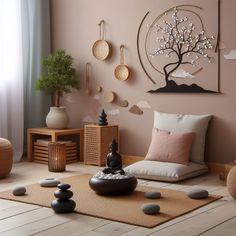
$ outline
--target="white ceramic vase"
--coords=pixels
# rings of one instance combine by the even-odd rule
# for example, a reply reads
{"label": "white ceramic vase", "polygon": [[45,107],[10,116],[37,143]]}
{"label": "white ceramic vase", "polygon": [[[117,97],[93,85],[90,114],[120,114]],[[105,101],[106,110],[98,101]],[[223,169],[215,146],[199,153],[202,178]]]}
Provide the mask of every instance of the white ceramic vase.
{"label": "white ceramic vase", "polygon": [[60,129],[67,128],[68,124],[69,121],[68,116],[66,112],[66,108],[64,107],[50,107],[50,110],[47,116],[46,117],[46,124],[48,128],[56,129]]}

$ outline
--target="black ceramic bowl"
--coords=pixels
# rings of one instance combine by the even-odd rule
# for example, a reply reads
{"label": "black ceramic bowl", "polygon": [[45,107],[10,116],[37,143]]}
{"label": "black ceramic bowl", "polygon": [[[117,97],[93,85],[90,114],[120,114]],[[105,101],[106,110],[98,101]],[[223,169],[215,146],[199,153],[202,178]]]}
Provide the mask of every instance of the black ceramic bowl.
{"label": "black ceramic bowl", "polygon": [[101,179],[94,177],[91,178],[89,182],[90,187],[98,194],[103,195],[122,195],[127,194],[131,192],[136,188],[137,184],[137,180],[134,176],[130,176],[130,177],[123,179]]}

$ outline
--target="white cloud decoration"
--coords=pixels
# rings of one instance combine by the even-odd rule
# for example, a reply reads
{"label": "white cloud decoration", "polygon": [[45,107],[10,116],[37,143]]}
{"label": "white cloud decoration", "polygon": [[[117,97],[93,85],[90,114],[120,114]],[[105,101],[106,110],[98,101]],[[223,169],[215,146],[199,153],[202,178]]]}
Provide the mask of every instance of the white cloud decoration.
{"label": "white cloud decoration", "polygon": [[110,115],[116,115],[120,114],[120,110],[118,109],[112,109],[114,110],[109,110],[106,112]]}
{"label": "white cloud decoration", "polygon": [[150,104],[146,101],[144,100],[140,100],[137,104],[138,107],[141,108],[149,108],[150,109],[151,108]]}
{"label": "white cloud decoration", "polygon": [[171,74],[171,75],[176,78],[193,78],[195,77],[191,74],[182,69],[178,69]]}
{"label": "white cloud decoration", "polygon": [[99,100],[100,98],[100,96],[99,95],[96,95],[93,97],[95,100]]}
{"label": "white cloud decoration", "polygon": [[225,59],[230,60],[236,60],[236,50],[231,50],[229,53],[229,54],[224,55]]}

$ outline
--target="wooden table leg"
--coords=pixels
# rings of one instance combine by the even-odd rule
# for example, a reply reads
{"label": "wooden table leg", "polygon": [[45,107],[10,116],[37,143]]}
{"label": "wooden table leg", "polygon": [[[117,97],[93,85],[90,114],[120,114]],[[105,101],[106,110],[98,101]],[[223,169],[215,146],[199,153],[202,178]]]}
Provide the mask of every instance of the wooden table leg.
{"label": "wooden table leg", "polygon": [[52,134],[51,136],[51,140],[52,142],[56,142],[57,140],[57,135],[56,134]]}
{"label": "wooden table leg", "polygon": [[32,135],[31,131],[28,130],[27,133],[27,157],[28,161],[33,161],[33,138],[32,140],[33,136],[32,138],[33,134]]}
{"label": "wooden table leg", "polygon": [[79,152],[80,150],[80,155],[79,159],[80,161],[84,161],[84,135],[82,130],[79,134],[80,136],[80,147]]}

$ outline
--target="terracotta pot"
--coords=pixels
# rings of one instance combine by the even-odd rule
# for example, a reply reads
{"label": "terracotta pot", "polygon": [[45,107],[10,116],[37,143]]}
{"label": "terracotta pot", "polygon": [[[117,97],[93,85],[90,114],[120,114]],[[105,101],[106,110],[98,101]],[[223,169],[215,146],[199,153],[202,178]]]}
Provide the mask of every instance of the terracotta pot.
{"label": "terracotta pot", "polygon": [[66,108],[64,107],[50,107],[50,110],[46,118],[46,123],[48,128],[57,129],[62,129],[67,128],[69,120],[66,112]]}

